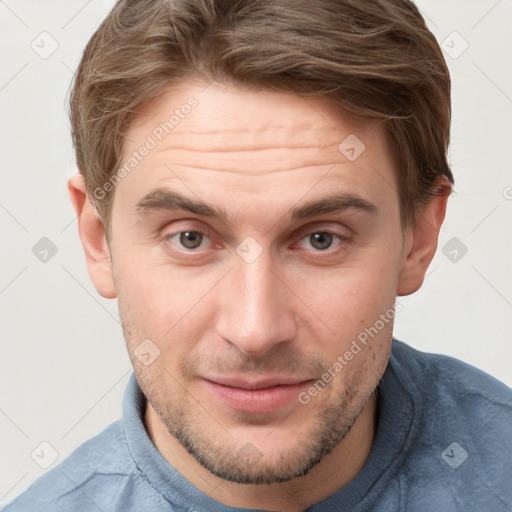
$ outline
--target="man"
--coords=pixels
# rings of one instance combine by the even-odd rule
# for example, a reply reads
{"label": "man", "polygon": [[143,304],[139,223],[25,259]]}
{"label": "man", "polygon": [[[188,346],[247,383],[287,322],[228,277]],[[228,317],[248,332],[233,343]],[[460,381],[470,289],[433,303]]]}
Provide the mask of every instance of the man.
{"label": "man", "polygon": [[80,173],[68,181],[90,275],[101,296],[118,299],[123,329],[134,372],[124,395],[123,418],[83,445],[5,508],[9,511],[232,511],[236,510],[313,511],[498,511],[512,508],[510,457],[512,434],[512,390],[481,371],[448,357],[421,353],[391,337],[397,297],[418,291],[434,254],[453,180],[446,158],[450,123],[450,78],[439,47],[415,6],[407,0],[155,0],[151,2],[120,0],[89,42],[77,73],[71,101],[73,136]]}

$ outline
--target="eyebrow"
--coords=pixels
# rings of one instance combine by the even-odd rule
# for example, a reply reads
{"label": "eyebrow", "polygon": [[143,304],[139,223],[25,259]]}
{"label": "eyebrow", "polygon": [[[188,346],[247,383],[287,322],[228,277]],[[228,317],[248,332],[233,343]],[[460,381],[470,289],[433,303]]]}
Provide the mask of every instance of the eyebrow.
{"label": "eyebrow", "polygon": [[[200,216],[217,219],[226,224],[228,220],[228,215],[225,209],[210,206],[203,202],[191,199],[177,192],[160,188],[149,193],[136,204],[136,212],[141,215],[155,211],[168,210],[182,210]],[[364,212],[375,213],[379,210],[374,204],[356,195],[349,193],[341,193],[312,201],[290,210],[289,217],[290,221],[300,220],[324,214],[352,209]]]}

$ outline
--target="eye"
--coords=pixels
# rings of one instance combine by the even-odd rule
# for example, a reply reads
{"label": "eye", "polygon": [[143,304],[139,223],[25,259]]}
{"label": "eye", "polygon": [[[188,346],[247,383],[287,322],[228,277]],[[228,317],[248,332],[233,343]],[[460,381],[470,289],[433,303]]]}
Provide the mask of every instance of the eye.
{"label": "eye", "polygon": [[[339,246],[346,238],[338,234],[327,231],[316,231],[308,234],[303,238],[301,239],[301,243],[299,244],[301,248],[309,249],[308,247],[304,247],[304,240],[311,245],[315,251],[325,251]],[[333,246],[337,240],[335,239],[339,240],[337,244]]]}
{"label": "eye", "polygon": [[183,231],[173,234],[168,235],[165,237],[167,241],[178,248],[192,251],[205,248],[203,242],[208,238],[207,234],[199,230],[189,230],[187,231]]}

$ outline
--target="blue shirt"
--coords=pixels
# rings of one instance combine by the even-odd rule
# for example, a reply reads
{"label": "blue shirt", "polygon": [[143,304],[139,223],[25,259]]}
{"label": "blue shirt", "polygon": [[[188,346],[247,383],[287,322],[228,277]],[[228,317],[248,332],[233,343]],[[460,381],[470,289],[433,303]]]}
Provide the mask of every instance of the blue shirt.
{"label": "blue shirt", "polygon": [[[368,459],[359,474],[348,484],[323,501],[308,508],[306,512],[453,512],[499,512],[512,510],[512,390],[486,373],[453,358],[420,352],[394,339],[389,363],[379,385],[376,434]],[[42,476],[5,508],[4,512],[185,512],[231,512],[249,510],[226,506],[198,490],[166,461],[148,437],[143,421],[146,401],[133,373],[124,394],[122,418],[79,447],[65,460]]]}

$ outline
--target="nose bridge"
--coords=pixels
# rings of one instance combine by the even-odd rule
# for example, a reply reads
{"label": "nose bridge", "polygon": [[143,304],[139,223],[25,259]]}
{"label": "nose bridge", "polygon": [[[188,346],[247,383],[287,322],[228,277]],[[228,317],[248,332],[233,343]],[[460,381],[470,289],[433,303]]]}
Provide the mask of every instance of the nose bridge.
{"label": "nose bridge", "polygon": [[230,277],[221,292],[223,294],[221,310],[217,325],[218,334],[245,353],[255,356],[263,355],[275,345],[282,342],[289,341],[295,337],[295,325],[290,295],[281,282],[274,274],[275,270],[271,271],[272,266],[268,252],[264,252],[256,260],[249,263],[242,258],[237,256],[234,269],[230,273]]}

